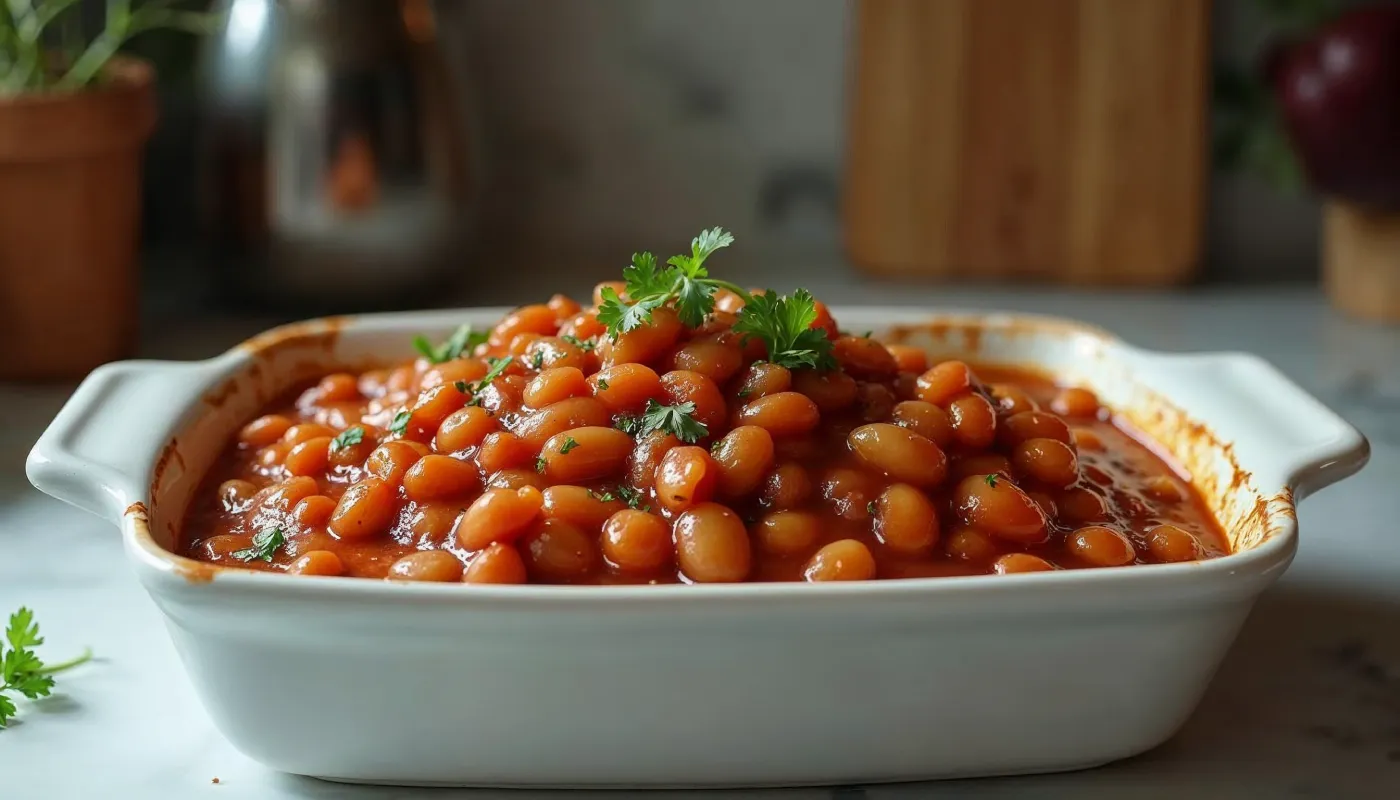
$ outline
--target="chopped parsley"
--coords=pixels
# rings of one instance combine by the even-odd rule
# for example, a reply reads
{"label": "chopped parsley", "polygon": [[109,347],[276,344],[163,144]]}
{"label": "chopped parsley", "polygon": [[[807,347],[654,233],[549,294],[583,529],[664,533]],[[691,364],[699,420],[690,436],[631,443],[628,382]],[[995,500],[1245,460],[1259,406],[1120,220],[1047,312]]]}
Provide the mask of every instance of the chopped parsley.
{"label": "chopped parsley", "polygon": [[456,381],[453,386],[460,392],[474,395],[467,405],[481,405],[480,393],[484,391],[493,381],[502,375],[512,361],[514,357],[509,356],[501,358],[485,358],[489,368],[485,376],[479,381],[472,383],[465,381]]}
{"label": "chopped parsley", "polygon": [[365,431],[363,427],[359,426],[353,426],[343,431],[332,440],[330,447],[330,452],[335,452],[348,447],[360,444],[363,440]]}
{"label": "chopped parsley", "polygon": [[625,484],[617,486],[617,493],[620,499],[630,507],[645,512],[650,510],[649,506],[640,504],[644,497],[643,492]]}
{"label": "chopped parsley", "polygon": [[597,382],[598,389],[604,391],[608,390],[609,386],[608,381],[605,379],[600,378]]}
{"label": "chopped parsley", "polygon": [[572,450],[578,446],[578,442],[571,437],[566,437],[566,438],[559,450],[560,455],[567,455]]}
{"label": "chopped parsley", "polygon": [[406,431],[409,422],[412,416],[411,412],[405,409],[396,413],[389,424],[388,429],[391,432],[402,436]]}
{"label": "chopped parsley", "polygon": [[597,344],[591,339],[583,340],[571,335],[562,335],[561,339],[579,348],[585,352],[592,352]]}
{"label": "chopped parsley", "polygon": [[993,488],[997,487],[998,475],[994,473],[992,474],[988,474],[984,476],[984,480],[988,486]]}
{"label": "chopped parsley", "polygon": [[442,345],[434,345],[423,335],[414,336],[413,347],[433,364],[441,363],[461,357],[462,353],[472,351],[477,345],[487,342],[488,334],[474,332],[470,324],[465,324],[458,327]]}
{"label": "chopped parsley", "polygon": [[538,371],[542,369],[544,360],[544,352],[541,350],[537,350],[532,357],[531,365],[534,370]]}
{"label": "chopped parsley", "polygon": [[535,468],[538,473],[544,473],[547,466],[547,461],[542,453],[537,458],[535,462]]}
{"label": "chopped parsley", "polygon": [[693,443],[709,434],[707,426],[694,418],[696,407],[694,403],[689,401],[674,405],[663,405],[654,400],[648,400],[646,408],[641,415],[620,417],[615,424],[617,428],[639,439],[658,431],[674,435],[683,442]]}
{"label": "chopped parsley", "polygon": [[234,558],[245,561],[261,560],[267,562],[271,562],[276,552],[285,542],[285,535],[281,527],[269,527],[257,532],[252,538],[252,547],[231,553]]}
{"label": "chopped parsley", "polygon": [[877,504],[873,501],[867,502],[866,508],[867,514],[871,516],[875,516],[877,512]]}

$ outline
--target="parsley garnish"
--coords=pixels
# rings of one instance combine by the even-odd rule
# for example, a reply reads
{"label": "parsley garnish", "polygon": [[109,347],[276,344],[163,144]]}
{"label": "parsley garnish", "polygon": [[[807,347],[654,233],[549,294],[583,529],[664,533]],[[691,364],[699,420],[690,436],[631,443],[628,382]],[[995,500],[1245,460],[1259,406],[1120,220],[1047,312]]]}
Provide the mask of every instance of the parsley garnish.
{"label": "parsley garnish", "polygon": [[674,435],[683,442],[693,443],[709,434],[707,426],[693,418],[696,408],[694,403],[689,401],[671,406],[663,405],[654,400],[648,400],[646,408],[640,416],[627,416],[619,417],[615,424],[617,428],[639,439],[658,431]]}
{"label": "parsley garnish", "polygon": [[400,410],[393,417],[387,429],[391,432],[400,435],[404,434],[412,415],[410,411],[406,410]]}
{"label": "parsley garnish", "polygon": [[261,560],[267,562],[271,562],[275,553],[285,543],[285,535],[282,529],[278,527],[269,527],[257,532],[252,538],[252,547],[231,553],[234,558],[244,561]]}
{"label": "parsley garnish", "polygon": [[487,341],[489,336],[484,333],[474,333],[470,324],[465,324],[458,327],[442,345],[435,346],[423,335],[414,336],[413,347],[432,363],[441,363],[458,358],[464,353]]}
{"label": "parsley garnish", "polygon": [[33,612],[24,606],[10,615],[4,638],[9,646],[8,650],[0,642],[0,729],[18,712],[13,700],[5,693],[14,692],[32,700],[50,695],[55,682],[53,675],[88,661],[92,655],[90,650],[71,660],[54,664],[45,664],[31,649],[43,644],[44,640],[39,634],[38,624],[33,621]]}
{"label": "parsley garnish", "polygon": [[560,455],[565,455],[578,446],[578,442],[571,437],[567,437],[559,450]]}
{"label": "parsley garnish", "polygon": [[743,289],[726,281],[710,278],[704,263],[714,252],[733,243],[733,236],[719,227],[704,231],[692,240],[690,254],[674,256],[667,260],[665,267],[658,267],[655,256],[649,252],[635,253],[629,266],[622,270],[630,303],[625,303],[613,288],[604,289],[598,313],[598,320],[606,325],[613,336],[632,330],[649,321],[653,310],[673,300],[681,322],[690,327],[699,326],[714,307],[714,294],[720,288],[725,288],[747,297]]}
{"label": "parsley garnish", "polygon": [[988,474],[984,476],[984,480],[989,487],[995,488],[997,485],[998,475],[994,473],[992,474]]}
{"label": "parsley garnish", "polygon": [[547,461],[542,453],[537,458],[535,462],[535,468],[538,473],[544,473],[547,465]]}
{"label": "parsley garnish", "polygon": [[601,502],[611,502],[617,499],[611,492],[606,492],[599,494],[588,488],[586,491],[590,497]]}
{"label": "parsley garnish", "polygon": [[831,344],[824,331],[810,327],[817,319],[815,300],[807,290],[799,289],[790,296],[780,296],[772,292],[754,295],[741,312],[732,329],[737,333],[749,334],[763,341],[767,349],[769,362],[791,369],[800,368],[833,369],[838,365],[831,353]]}
{"label": "parsley garnish", "polygon": [[501,358],[485,358],[489,368],[487,373],[481,380],[474,383],[463,381],[457,381],[453,384],[459,392],[473,394],[472,399],[468,401],[467,405],[481,405],[481,399],[479,395],[497,378],[503,373],[514,357],[508,356]]}
{"label": "parsley garnish", "polygon": [[710,277],[703,263],[716,251],[733,243],[733,236],[719,227],[703,232],[692,241],[690,255],[678,255],[667,260],[665,267],[658,267],[655,256],[648,252],[634,254],[630,265],[623,269],[627,302],[612,288],[604,289],[597,316],[614,338],[649,322],[655,309],[672,302],[681,322],[691,328],[699,326],[714,308],[716,291],[722,288],[736,293],[745,303],[733,327],[734,332],[750,334],[764,342],[768,352],[767,361],[790,368],[834,369],[837,364],[831,353],[831,344],[822,330],[810,328],[817,318],[816,302],[808,291],[799,290],[789,297],[770,292],[754,296],[735,284]]}
{"label": "parsley garnish", "polygon": [[533,354],[531,365],[534,370],[538,371],[543,367],[544,355],[543,350],[538,350]]}
{"label": "parsley garnish", "polygon": [[640,504],[644,497],[642,492],[627,485],[623,484],[618,486],[617,491],[618,496],[631,508],[646,512],[650,510],[649,506]]}
{"label": "parsley garnish", "polygon": [[723,445],[723,439],[718,439],[711,444],[710,449],[711,454],[717,454]]}
{"label": "parsley garnish", "polygon": [[606,379],[602,379],[600,378],[597,383],[599,389],[605,391],[610,387]]}
{"label": "parsley garnish", "polygon": [[330,452],[335,452],[348,447],[360,444],[363,440],[365,431],[363,427],[359,426],[354,426],[343,431],[332,440],[330,447]]}
{"label": "parsley garnish", "polygon": [[873,501],[867,502],[866,508],[867,514],[871,516],[875,516],[877,512],[877,504]]}
{"label": "parsley garnish", "polygon": [[594,350],[596,343],[591,339],[583,340],[571,335],[561,335],[561,339],[579,348],[585,352],[590,352]]}

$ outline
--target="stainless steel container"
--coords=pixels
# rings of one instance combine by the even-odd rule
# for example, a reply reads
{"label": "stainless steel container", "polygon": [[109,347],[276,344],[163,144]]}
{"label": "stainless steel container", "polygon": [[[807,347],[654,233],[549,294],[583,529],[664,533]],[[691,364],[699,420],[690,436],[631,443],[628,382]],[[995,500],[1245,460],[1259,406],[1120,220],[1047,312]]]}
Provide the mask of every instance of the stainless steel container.
{"label": "stainless steel container", "polygon": [[433,13],[427,0],[218,0],[222,26],[207,42],[201,70],[203,211],[213,258],[232,288],[260,299],[348,308],[390,305],[418,299],[449,275],[469,242],[468,142],[462,105],[466,93],[452,83],[438,48]]}

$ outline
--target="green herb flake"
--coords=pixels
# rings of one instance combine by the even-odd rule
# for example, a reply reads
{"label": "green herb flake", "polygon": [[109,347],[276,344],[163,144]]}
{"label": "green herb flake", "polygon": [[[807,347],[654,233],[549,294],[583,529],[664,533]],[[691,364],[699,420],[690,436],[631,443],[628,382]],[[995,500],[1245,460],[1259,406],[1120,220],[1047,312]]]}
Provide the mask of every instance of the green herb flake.
{"label": "green herb flake", "polygon": [[242,561],[262,560],[270,563],[278,549],[282,547],[286,540],[284,531],[279,527],[269,527],[257,532],[252,538],[252,547],[231,553],[233,557]]}
{"label": "green herb flake", "polygon": [[584,352],[590,352],[595,349],[596,343],[591,339],[586,339],[582,340],[572,335],[562,335],[561,339],[577,347]]}
{"label": "green herb flake", "polygon": [[401,436],[405,434],[409,422],[412,416],[411,412],[407,410],[400,410],[393,417],[387,429],[393,433]]}
{"label": "green herb flake", "polygon": [[544,356],[544,352],[541,350],[537,350],[532,357],[531,365],[534,370],[538,371],[543,368]]}
{"label": "green herb flake", "polygon": [[578,446],[578,442],[571,437],[567,437],[559,450],[560,455],[566,455],[571,451]]}
{"label": "green herb flake", "polygon": [[997,487],[998,475],[994,473],[992,474],[988,474],[984,476],[984,480],[988,486],[993,488]]}
{"label": "green herb flake", "polygon": [[875,516],[877,512],[877,507],[876,502],[872,501],[867,503],[866,508],[867,514],[871,516]]}
{"label": "green herb flake", "polygon": [[330,452],[336,452],[348,447],[360,444],[363,440],[365,432],[364,428],[360,426],[353,426],[343,431],[332,440],[330,447]]}
{"label": "green herb flake", "polygon": [[650,510],[649,505],[643,505],[644,494],[639,490],[624,484],[617,487],[617,491],[618,497],[630,507],[645,512]]}
{"label": "green herb flake", "polygon": [[542,453],[535,461],[535,468],[538,473],[544,473],[547,466],[547,461]]}
{"label": "green herb flake", "polygon": [[609,387],[608,380],[600,378],[597,382],[597,386],[599,390],[606,391]]}

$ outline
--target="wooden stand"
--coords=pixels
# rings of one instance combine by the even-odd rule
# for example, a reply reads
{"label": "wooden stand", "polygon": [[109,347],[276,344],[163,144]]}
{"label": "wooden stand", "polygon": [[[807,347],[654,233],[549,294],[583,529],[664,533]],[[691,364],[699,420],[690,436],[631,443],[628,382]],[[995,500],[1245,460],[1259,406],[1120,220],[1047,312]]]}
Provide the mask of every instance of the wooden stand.
{"label": "wooden stand", "polygon": [[1400,212],[1368,210],[1334,200],[1326,203],[1324,215],[1323,268],[1326,288],[1334,306],[1349,315],[1377,322],[1400,324]]}

